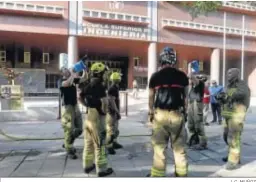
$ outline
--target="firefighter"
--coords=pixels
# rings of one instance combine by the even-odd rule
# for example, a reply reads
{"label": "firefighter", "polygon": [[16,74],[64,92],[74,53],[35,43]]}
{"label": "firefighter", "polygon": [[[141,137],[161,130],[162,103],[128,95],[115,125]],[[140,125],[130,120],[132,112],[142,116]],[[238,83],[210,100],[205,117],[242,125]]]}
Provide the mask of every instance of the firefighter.
{"label": "firefighter", "polygon": [[115,149],[119,149],[123,147],[123,146],[118,143],[117,142],[117,138],[119,134],[118,126],[118,122],[121,118],[120,113],[120,109],[119,90],[119,84],[121,81],[121,74],[118,72],[113,72],[110,77],[110,80],[112,83],[108,90],[109,106],[108,112],[106,118],[106,130],[107,134],[106,138],[107,144],[108,153],[112,155],[116,154]]}
{"label": "firefighter", "polygon": [[74,140],[82,134],[82,117],[81,113],[77,104],[77,92],[76,85],[83,82],[87,79],[87,74],[85,70],[84,69],[82,77],[77,77],[75,72],[74,74],[73,69],[68,69],[63,67],[61,70],[63,78],[62,78],[60,87],[61,101],[62,108],[61,109],[61,116],[62,126],[64,130],[64,143],[62,147],[65,148],[68,154],[71,159],[75,159],[77,158],[75,149],[73,146]]}
{"label": "firefighter", "polygon": [[189,76],[189,78],[191,82],[189,90],[187,111],[188,115],[187,122],[188,120],[187,128],[188,126],[188,133],[187,142],[190,147],[193,144],[200,144],[194,146],[194,149],[199,150],[203,150],[207,149],[207,139],[205,133],[204,125],[203,120],[203,106],[204,86],[205,88],[203,76],[199,75],[194,75],[192,72]]}
{"label": "firefighter", "polygon": [[149,121],[152,122],[153,127],[152,142],[154,152],[153,161],[153,165],[151,169],[151,173],[146,176],[157,177],[164,177],[166,169],[166,151],[168,144],[169,140],[170,140],[174,156],[175,166],[175,176],[180,177],[186,177],[188,169],[187,157],[185,147],[185,136],[184,107],[185,100],[186,96],[186,92],[188,85],[188,78],[185,73],[175,68],[174,67],[176,63],[176,54],[172,48],[166,47],[160,55],[159,60],[162,68],[151,76],[149,83]]}
{"label": "firefighter", "polygon": [[84,124],[84,141],[83,160],[83,164],[84,172],[88,174],[96,168],[96,172],[99,177],[107,176],[113,173],[113,169],[108,167],[108,163],[107,159],[105,141],[106,137],[105,120],[107,111],[108,103],[106,91],[106,87],[104,85],[104,81],[103,77],[106,71],[106,67],[102,62],[97,62],[92,65],[90,69],[91,73],[90,77],[90,81],[83,90],[83,94],[80,94],[84,101],[86,106],[88,107],[88,111],[87,118]]}
{"label": "firefighter", "polygon": [[228,152],[228,156],[223,158],[223,162],[227,162],[226,169],[229,170],[237,169],[240,162],[241,142],[241,134],[243,130],[244,121],[245,119],[247,110],[250,104],[250,90],[248,86],[245,81],[244,81],[239,78],[240,74],[240,70],[236,68],[232,68],[228,70],[227,77],[228,82],[225,95],[222,93],[217,96],[217,100],[223,100],[224,104],[222,114],[224,118],[224,141],[228,144],[229,148]]}

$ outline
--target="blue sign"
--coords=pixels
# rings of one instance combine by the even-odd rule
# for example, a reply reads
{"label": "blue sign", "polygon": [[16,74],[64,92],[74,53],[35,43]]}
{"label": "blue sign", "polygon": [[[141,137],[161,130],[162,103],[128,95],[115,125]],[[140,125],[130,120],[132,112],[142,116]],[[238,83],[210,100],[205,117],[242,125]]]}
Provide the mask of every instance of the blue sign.
{"label": "blue sign", "polygon": [[192,74],[193,73],[199,73],[200,69],[199,61],[197,60],[193,60],[191,63]]}

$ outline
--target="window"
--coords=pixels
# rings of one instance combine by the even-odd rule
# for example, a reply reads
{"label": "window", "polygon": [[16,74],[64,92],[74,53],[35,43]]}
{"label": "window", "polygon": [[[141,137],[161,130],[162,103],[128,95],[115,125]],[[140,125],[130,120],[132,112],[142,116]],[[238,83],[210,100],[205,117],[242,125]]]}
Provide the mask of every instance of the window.
{"label": "window", "polygon": [[0,49],[0,62],[6,62],[6,51],[1,51]]}
{"label": "window", "polygon": [[200,61],[199,64],[200,71],[204,71],[204,62],[202,61]]}
{"label": "window", "polygon": [[134,57],[134,66],[137,67],[139,66],[139,58],[138,57]]}
{"label": "window", "polygon": [[136,81],[137,79],[138,86],[140,89],[144,89],[147,88],[147,80],[148,82],[147,77],[135,77]]}
{"label": "window", "polygon": [[27,10],[34,10],[34,6],[32,5],[27,5]]}
{"label": "window", "polygon": [[46,83],[46,88],[52,88],[50,89],[57,88],[58,88],[58,82],[61,77],[60,75],[56,74],[46,74],[46,80],[45,85]]}
{"label": "window", "polygon": [[90,11],[86,11],[85,9],[84,14],[84,16],[89,17],[90,15]]}
{"label": "window", "polygon": [[52,12],[54,11],[54,8],[52,7],[48,7],[50,6],[46,7],[47,11]]}
{"label": "window", "polygon": [[107,18],[107,13],[101,12],[101,17],[106,18]]}
{"label": "window", "polygon": [[141,19],[142,22],[147,22],[147,19],[143,17]]}
{"label": "window", "polygon": [[0,45],[0,62],[6,62],[6,47],[4,45]]}
{"label": "window", "polygon": [[95,11],[92,12],[92,17],[98,17],[99,13]]}
{"label": "window", "polygon": [[110,19],[115,19],[115,14],[112,13],[109,15]]}
{"label": "window", "polygon": [[43,64],[49,64],[50,57],[49,53],[43,53]]}
{"label": "window", "polygon": [[134,21],[138,21],[137,22],[139,21],[139,17],[138,16],[134,16]]}
{"label": "window", "polygon": [[131,16],[127,15],[125,17],[126,20],[130,21],[132,18]]}
{"label": "window", "polygon": [[24,63],[30,63],[30,56],[31,56],[30,52],[24,52]]}
{"label": "window", "polygon": [[124,17],[124,15],[120,14],[117,16],[119,20],[122,20]]}
{"label": "window", "polygon": [[36,9],[37,7],[37,11],[44,11],[44,7],[42,6],[38,6],[37,4]]}

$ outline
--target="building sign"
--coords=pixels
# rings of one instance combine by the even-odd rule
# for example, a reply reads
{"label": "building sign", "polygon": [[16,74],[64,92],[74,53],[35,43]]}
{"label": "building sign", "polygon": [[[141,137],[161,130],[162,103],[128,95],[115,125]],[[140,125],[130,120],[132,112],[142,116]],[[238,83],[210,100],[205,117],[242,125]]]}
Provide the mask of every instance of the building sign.
{"label": "building sign", "polygon": [[122,1],[110,1],[109,4],[109,9],[112,10],[122,10],[124,7],[124,2]]}
{"label": "building sign", "polygon": [[1,94],[2,98],[9,99],[10,99],[12,93],[12,89],[11,85],[2,85],[1,88]]}
{"label": "building sign", "polygon": [[59,69],[63,68],[61,67],[69,68],[68,55],[69,54],[64,53],[60,53],[59,56]]}
{"label": "building sign", "polygon": [[1,110],[10,110],[8,111],[17,110],[23,110],[24,108],[24,94],[22,86],[18,85],[1,85],[1,96],[3,100],[1,102]]}
{"label": "building sign", "polygon": [[131,26],[118,25],[108,24],[101,24],[89,23],[85,23],[83,29],[84,34],[92,36],[100,36],[113,37],[117,37],[127,39],[137,39],[146,40],[147,38],[148,32],[148,28],[139,27]]}

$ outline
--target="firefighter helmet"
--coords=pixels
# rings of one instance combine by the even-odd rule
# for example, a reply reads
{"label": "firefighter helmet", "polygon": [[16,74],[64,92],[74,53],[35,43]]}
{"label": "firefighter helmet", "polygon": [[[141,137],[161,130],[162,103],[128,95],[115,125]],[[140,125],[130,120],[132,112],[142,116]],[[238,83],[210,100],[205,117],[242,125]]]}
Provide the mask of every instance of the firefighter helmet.
{"label": "firefighter helmet", "polygon": [[104,64],[100,62],[95,62],[97,63],[92,64],[91,69],[90,69],[92,73],[100,73],[105,71],[106,70],[106,66]]}
{"label": "firefighter helmet", "polygon": [[113,72],[110,77],[110,80],[113,81],[121,81],[121,74],[118,72]]}
{"label": "firefighter helmet", "polygon": [[176,54],[173,48],[167,47],[165,47],[160,55],[159,62],[160,60],[160,64],[163,64],[161,65],[166,64],[175,65],[177,61],[176,56]]}

